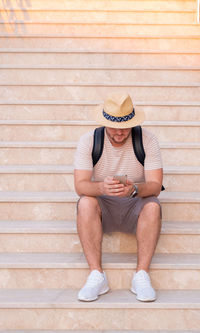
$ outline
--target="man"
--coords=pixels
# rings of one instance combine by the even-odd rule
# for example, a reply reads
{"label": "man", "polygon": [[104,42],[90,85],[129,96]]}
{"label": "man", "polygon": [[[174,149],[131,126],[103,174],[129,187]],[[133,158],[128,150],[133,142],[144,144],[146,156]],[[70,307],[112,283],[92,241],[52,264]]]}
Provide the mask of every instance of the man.
{"label": "man", "polygon": [[[144,113],[135,108],[129,95],[125,93],[115,93],[107,97],[104,103],[97,108],[95,118],[99,124],[105,126],[105,134],[103,152],[97,164],[93,167],[92,155],[94,130],[82,136],[79,142],[75,156],[75,165],[74,176],[76,193],[80,196],[77,212],[77,227],[82,247],[90,269],[90,274],[85,285],[78,294],[78,299],[82,301],[93,301],[109,290],[105,272],[103,272],[101,260],[102,252],[102,241],[103,233],[118,231],[136,234],[137,244],[137,268],[132,280],[131,290],[140,301],[153,301],[157,298],[155,291],[151,285],[149,274],[149,268],[159,237],[161,225],[161,207],[157,197],[161,191],[163,173],[159,145],[154,135],[145,129],[142,129],[143,144],[146,156],[144,167],[139,162],[134,153],[131,133],[132,127],[139,125],[144,121]],[[125,184],[116,179],[114,175],[127,175],[127,180]]]}

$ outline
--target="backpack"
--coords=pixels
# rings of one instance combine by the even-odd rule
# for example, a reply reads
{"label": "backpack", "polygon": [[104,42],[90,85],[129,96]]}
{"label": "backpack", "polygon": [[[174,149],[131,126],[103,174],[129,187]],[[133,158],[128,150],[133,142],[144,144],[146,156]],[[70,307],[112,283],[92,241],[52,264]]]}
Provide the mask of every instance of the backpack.
{"label": "backpack", "polygon": [[[136,126],[132,128],[132,132],[131,133],[132,137],[133,149],[136,156],[136,157],[140,163],[144,166],[145,154],[142,137],[142,130],[141,126]],[[100,127],[95,129],[94,134],[93,146],[92,153],[93,167],[96,165],[102,155],[104,143],[104,135],[105,127]],[[161,190],[165,190],[163,184]]]}

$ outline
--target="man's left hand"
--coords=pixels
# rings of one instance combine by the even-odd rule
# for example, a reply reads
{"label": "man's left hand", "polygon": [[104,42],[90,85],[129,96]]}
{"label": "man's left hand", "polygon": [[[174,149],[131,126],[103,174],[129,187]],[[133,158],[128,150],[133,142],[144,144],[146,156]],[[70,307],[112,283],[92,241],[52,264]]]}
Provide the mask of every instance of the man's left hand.
{"label": "man's left hand", "polygon": [[123,197],[129,197],[133,191],[133,182],[128,180],[127,180],[126,184],[123,189],[123,190],[124,191],[119,194],[116,196]]}

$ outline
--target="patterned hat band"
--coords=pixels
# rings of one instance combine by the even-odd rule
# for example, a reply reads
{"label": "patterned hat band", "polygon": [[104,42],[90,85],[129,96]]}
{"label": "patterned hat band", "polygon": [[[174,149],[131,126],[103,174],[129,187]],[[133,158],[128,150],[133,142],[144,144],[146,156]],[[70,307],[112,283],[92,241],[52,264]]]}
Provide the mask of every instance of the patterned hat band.
{"label": "patterned hat band", "polygon": [[125,116],[121,117],[118,117],[112,116],[108,114],[103,110],[103,114],[104,118],[105,118],[110,121],[115,122],[125,122],[132,119],[135,115],[135,111],[133,107],[133,111],[129,114]]}

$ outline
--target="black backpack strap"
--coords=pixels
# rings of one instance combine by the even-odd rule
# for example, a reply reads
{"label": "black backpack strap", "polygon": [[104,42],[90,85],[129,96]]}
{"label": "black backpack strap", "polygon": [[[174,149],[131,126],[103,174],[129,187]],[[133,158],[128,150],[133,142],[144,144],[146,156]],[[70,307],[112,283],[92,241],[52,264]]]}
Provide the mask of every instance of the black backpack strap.
{"label": "black backpack strap", "polygon": [[94,133],[93,148],[92,153],[93,167],[94,167],[100,158],[102,154],[103,150],[104,142],[104,131],[105,127],[100,127],[95,129]]}
{"label": "black backpack strap", "polygon": [[[141,126],[137,126],[132,128],[132,140],[134,151],[135,154],[139,162],[144,166],[145,154],[142,137],[142,130]],[[165,190],[165,187],[162,185],[161,191]]]}
{"label": "black backpack strap", "polygon": [[132,140],[134,151],[135,154],[139,162],[144,166],[145,154],[145,153],[143,145],[142,134],[142,130],[141,126],[136,126],[132,128]]}

